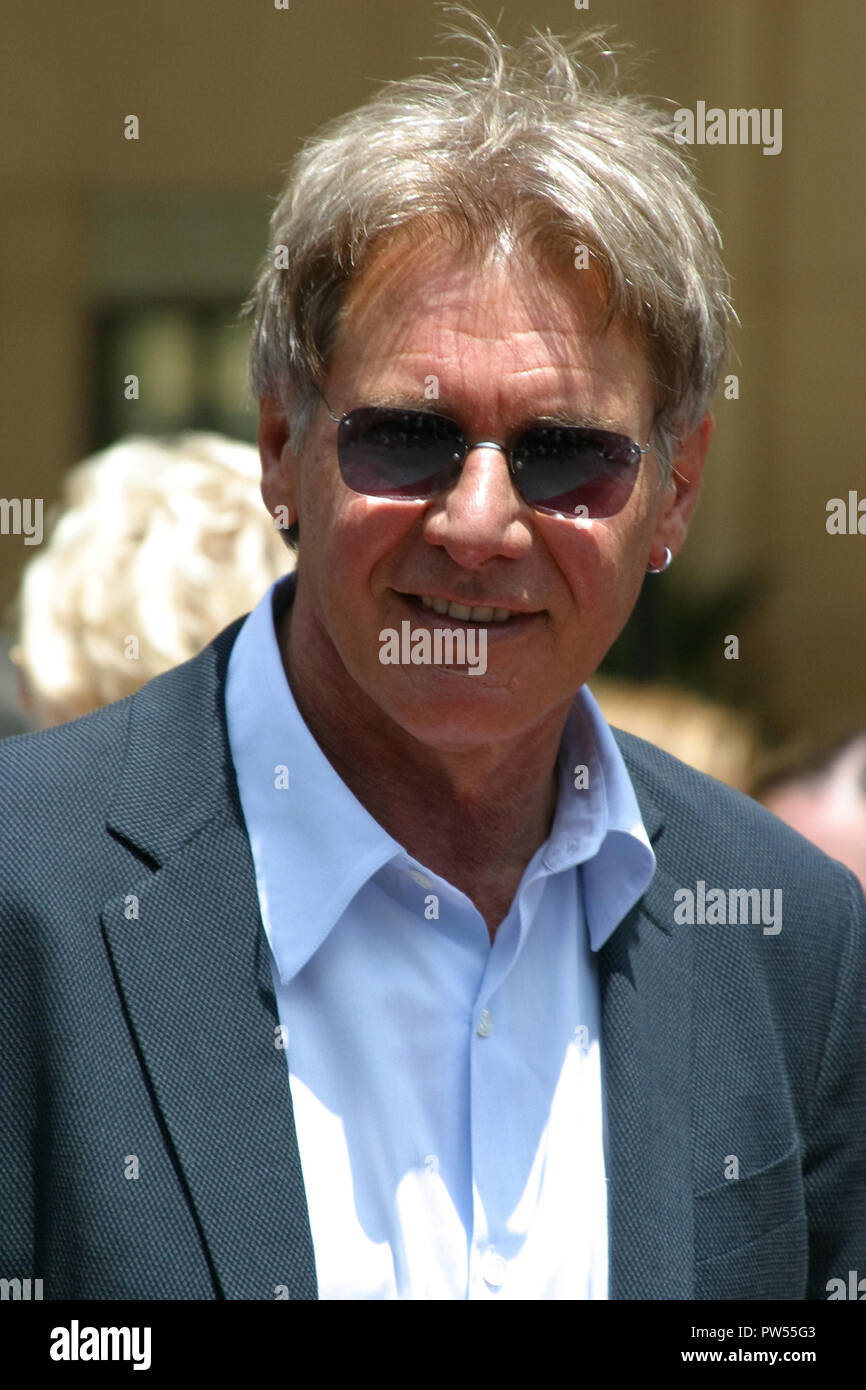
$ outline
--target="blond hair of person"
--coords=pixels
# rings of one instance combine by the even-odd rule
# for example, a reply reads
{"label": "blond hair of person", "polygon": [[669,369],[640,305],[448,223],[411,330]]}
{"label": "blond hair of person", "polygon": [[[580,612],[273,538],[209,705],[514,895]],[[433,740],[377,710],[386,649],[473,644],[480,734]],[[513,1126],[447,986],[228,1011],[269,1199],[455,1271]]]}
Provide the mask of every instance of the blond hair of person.
{"label": "blond hair of person", "polygon": [[40,725],[64,722],[131,693],[151,678],[193,656],[236,617],[252,609],[270,584],[293,565],[291,557],[263,506],[258,485],[261,465],[254,447],[212,433],[189,433],[173,438],[128,437],[74,467],[67,476],[63,497],[44,548],[25,568],[18,595],[18,643],[11,655],[21,674],[22,703],[31,720]]}
{"label": "blond hair of person", "polygon": [[760,745],[755,725],[747,716],[720,703],[673,685],[662,683],[639,683],[608,677],[593,677],[589,685],[608,723],[656,745],[696,769],[741,791],[748,791]]}

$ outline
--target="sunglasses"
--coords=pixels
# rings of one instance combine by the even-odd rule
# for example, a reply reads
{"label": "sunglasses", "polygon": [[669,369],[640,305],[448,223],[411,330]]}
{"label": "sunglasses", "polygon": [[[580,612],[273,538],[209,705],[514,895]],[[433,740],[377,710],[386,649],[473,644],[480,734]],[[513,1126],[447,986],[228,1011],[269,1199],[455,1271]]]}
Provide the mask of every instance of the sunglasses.
{"label": "sunglasses", "polygon": [[362,495],[397,500],[424,500],[446,490],[456,481],[468,452],[476,447],[497,448],[505,455],[513,484],[523,500],[535,510],[555,516],[603,519],[616,515],[627,504],[638,475],[641,458],[652,446],[642,447],[624,435],[597,428],[554,424],[537,424],[523,431],[510,449],[492,440],[469,442],[454,419],[429,411],[380,406],[362,406],[338,417],[319,390],[331,418],[338,424],[337,454],[341,477],[348,488]]}

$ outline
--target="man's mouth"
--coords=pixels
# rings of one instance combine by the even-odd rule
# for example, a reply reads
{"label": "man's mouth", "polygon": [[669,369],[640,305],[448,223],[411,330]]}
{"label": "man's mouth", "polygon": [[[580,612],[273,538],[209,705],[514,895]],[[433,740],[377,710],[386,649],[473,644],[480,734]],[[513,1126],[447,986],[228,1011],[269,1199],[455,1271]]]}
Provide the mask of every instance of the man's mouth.
{"label": "man's mouth", "polygon": [[468,605],[436,595],[423,594],[404,594],[403,597],[442,617],[446,617],[459,621],[484,624],[489,623],[504,623],[513,620],[535,616],[537,611],[528,611],[501,605]]}

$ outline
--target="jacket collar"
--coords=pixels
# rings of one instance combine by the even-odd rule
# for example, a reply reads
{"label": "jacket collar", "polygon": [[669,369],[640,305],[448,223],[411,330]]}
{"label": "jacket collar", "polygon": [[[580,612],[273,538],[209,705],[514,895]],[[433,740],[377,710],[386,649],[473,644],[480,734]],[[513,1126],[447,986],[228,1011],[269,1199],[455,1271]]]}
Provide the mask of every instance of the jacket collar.
{"label": "jacket collar", "polygon": [[108,810],[108,827],[160,866],[213,817],[224,814],[227,805],[237,805],[236,783],[227,738],[223,693],[229,655],[244,618],[235,621],[195,658],[147,683],[129,699],[129,719],[126,763]]}

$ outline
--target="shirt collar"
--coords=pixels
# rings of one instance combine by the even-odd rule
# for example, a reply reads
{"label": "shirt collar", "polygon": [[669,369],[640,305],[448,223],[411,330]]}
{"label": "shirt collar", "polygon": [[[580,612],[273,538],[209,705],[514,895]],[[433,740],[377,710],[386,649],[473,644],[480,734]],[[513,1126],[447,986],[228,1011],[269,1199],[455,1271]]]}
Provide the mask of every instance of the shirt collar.
{"label": "shirt collar", "polygon": [[[282,981],[290,980],[316,951],[365,883],[390,861],[407,859],[402,846],[373,818],[336,773],[300,715],[284,671],[275,628],[275,616],[294,598],[295,573],[276,582],[243,624],[230,655],[226,685],[226,706],[229,741],[254,862],[263,923]],[[656,864],[623,759],[594,698],[584,686],[576,697],[566,723],[558,759],[559,793],[550,837],[532,861],[534,877],[583,865],[586,920],[592,949],[597,951],[645,890]],[[281,890],[279,901],[270,901],[276,884]]]}
{"label": "shirt collar", "polygon": [[570,748],[575,759],[571,766],[586,765],[589,783],[585,790],[575,790],[570,816],[571,834],[580,844],[577,862],[582,864],[585,912],[592,950],[599,950],[632,907],[640,900],[655,873],[656,861],[622,754],[598,705],[587,685],[577,693],[567,722],[563,746]]}

